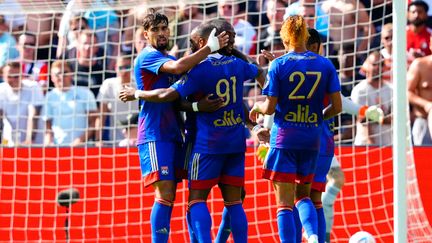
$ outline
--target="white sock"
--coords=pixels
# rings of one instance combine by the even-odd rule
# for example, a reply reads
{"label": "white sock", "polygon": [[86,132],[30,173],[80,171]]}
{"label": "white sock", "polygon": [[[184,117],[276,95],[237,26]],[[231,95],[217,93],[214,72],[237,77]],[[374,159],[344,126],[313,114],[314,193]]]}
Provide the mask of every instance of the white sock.
{"label": "white sock", "polygon": [[327,184],[326,190],[322,195],[322,201],[323,207],[326,223],[326,233],[330,233],[333,225],[334,219],[334,204],[338,194],[340,192],[340,188],[337,187],[333,184]]}

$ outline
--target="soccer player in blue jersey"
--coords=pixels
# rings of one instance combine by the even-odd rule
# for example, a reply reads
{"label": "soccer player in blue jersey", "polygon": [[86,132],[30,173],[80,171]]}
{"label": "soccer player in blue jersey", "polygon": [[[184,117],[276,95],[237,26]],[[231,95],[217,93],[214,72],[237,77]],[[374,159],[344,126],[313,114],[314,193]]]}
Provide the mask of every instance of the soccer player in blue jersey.
{"label": "soccer player in blue jersey", "polygon": [[[155,191],[155,200],[150,217],[152,232],[152,242],[167,242],[170,229],[170,220],[176,189],[176,180],[181,177],[183,167],[181,157],[181,149],[182,139],[177,116],[172,103],[158,103],[139,100],[140,110],[138,124],[139,128],[137,142],[142,173],[145,186],[152,185]],[[140,53],[135,61],[134,72],[138,90],[152,90],[160,88],[167,88],[179,78],[178,74],[183,74],[207,57],[211,53],[226,45],[229,37],[222,32],[217,38],[213,33],[209,36],[208,44],[193,54],[178,60],[168,54],[167,49],[170,32],[168,26],[168,17],[151,9],[143,19],[144,36],[148,44]],[[126,101],[136,98],[135,90],[128,88],[120,92],[129,98],[121,100]]]}
{"label": "soccer player in blue jersey", "polygon": [[[317,162],[317,166],[312,184],[311,195],[311,199],[316,207],[318,220],[318,238],[319,242],[330,242],[329,237],[330,229],[331,231],[330,220],[332,223],[332,214],[327,212],[324,216],[325,208],[321,201],[326,200],[328,206],[330,200],[326,199],[329,196],[321,195],[324,191],[335,186],[333,182],[326,186],[326,177],[333,181],[342,181],[344,180],[343,172],[334,154],[334,143],[333,134],[334,122],[332,118],[323,122],[323,132],[321,136],[321,140],[319,157]],[[362,107],[356,104],[348,98],[342,97],[342,107],[344,112],[354,115],[363,116],[373,121],[380,122],[383,118],[383,111],[378,107],[374,106],[366,107]],[[314,29],[308,29],[309,35],[310,35],[307,42],[307,49],[319,55],[321,47],[321,40],[318,32]],[[302,225],[299,222],[296,226],[297,231],[296,234],[297,239],[296,242],[301,242],[302,235],[301,234]],[[267,123],[266,128],[270,128],[272,125],[272,117],[270,118],[266,116]],[[333,206],[337,193],[332,198],[330,207],[327,211],[333,211]],[[265,52],[264,55],[268,60],[273,60],[271,53]],[[262,135],[269,131],[264,129],[259,132]],[[260,142],[264,143],[268,143],[267,139],[261,139]],[[266,152],[260,155],[262,160],[264,159]]]}
{"label": "soccer player in blue jersey", "polygon": [[[302,223],[308,235],[308,242],[318,242],[318,230],[316,210],[310,198],[311,184],[319,152],[323,121],[331,118],[338,114],[341,110],[340,84],[334,67],[327,59],[306,49],[306,41],[309,35],[306,26],[305,20],[300,16],[291,16],[284,23],[281,29],[281,37],[288,53],[274,60],[270,65],[267,82],[263,92],[267,96],[265,101],[261,103],[257,102],[250,113],[250,118],[255,120],[258,113],[269,115],[275,113],[274,124],[271,131],[270,148],[264,166],[263,177],[272,181],[274,185],[278,207],[277,214],[279,233],[281,242],[296,242],[296,233],[293,213],[294,199]],[[324,105],[323,100],[327,94],[331,102],[323,111]]]}
{"label": "soccer player in blue jersey", "polygon": [[[138,91],[137,96],[141,99],[154,102],[163,102],[170,101],[196,93],[212,94],[224,100],[223,107],[212,113],[196,113],[196,138],[189,166],[188,176],[190,189],[189,198],[189,208],[193,230],[199,242],[211,242],[211,218],[206,203],[209,192],[214,185],[218,184],[221,189],[225,206],[230,214],[233,238],[237,242],[247,242],[247,222],[241,199],[241,189],[244,184],[245,135],[244,124],[245,119],[242,105],[243,81],[256,78],[260,84],[264,83],[263,71],[256,66],[247,63],[242,60],[232,56],[226,56],[215,53],[202,62],[185,75],[175,84],[169,88],[149,91]],[[197,31],[201,37],[197,40],[201,48],[206,44],[210,31],[214,27],[207,23],[200,26]]]}

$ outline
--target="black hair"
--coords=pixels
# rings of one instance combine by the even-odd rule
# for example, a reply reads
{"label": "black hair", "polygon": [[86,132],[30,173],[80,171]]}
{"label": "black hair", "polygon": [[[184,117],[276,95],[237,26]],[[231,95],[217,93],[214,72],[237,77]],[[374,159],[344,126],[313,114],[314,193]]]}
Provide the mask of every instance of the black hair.
{"label": "black hair", "polygon": [[216,35],[219,35],[221,32],[230,30],[234,30],[233,26],[226,20],[222,18],[218,18],[207,22],[212,25],[217,29],[216,31]]}
{"label": "black hair", "polygon": [[423,7],[426,13],[427,11],[428,13],[429,8],[428,4],[424,1],[420,0],[414,0],[416,1],[412,1],[408,6],[408,11],[411,6]]}
{"label": "black hair", "polygon": [[319,33],[316,29],[312,28],[308,28],[309,36],[307,43],[307,46],[309,46],[313,44],[317,43],[319,47],[321,44],[321,39]]}
{"label": "black hair", "polygon": [[142,23],[144,30],[149,30],[151,26],[156,26],[161,23],[165,23],[167,25],[169,24],[167,16],[161,13],[157,12],[154,8],[150,8],[148,11],[148,14],[143,18]]}
{"label": "black hair", "polygon": [[214,28],[217,28],[214,25],[209,22],[206,22],[196,27],[195,31],[197,35],[203,38],[207,39],[209,36],[211,32]]}

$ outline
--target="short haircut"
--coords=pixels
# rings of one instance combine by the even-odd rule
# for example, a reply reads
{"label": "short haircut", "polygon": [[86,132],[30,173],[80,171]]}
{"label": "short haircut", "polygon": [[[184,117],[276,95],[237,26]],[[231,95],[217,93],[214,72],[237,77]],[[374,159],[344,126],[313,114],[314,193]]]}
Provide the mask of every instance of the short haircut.
{"label": "short haircut", "polygon": [[93,30],[89,29],[84,29],[80,31],[78,39],[80,39],[83,35],[90,38],[95,40],[95,43],[98,43],[99,41],[97,36]]}
{"label": "short haircut", "polygon": [[203,38],[207,39],[209,36],[211,32],[216,26],[209,22],[206,22],[196,27],[195,32],[197,35]]}
{"label": "short haircut", "polygon": [[392,23],[389,23],[385,24],[382,28],[381,33],[385,32],[392,31],[393,27]]}
{"label": "short haircut", "polygon": [[142,23],[144,30],[149,30],[151,26],[156,26],[161,23],[165,23],[167,25],[169,24],[167,16],[161,13],[157,12],[154,8],[150,8],[148,11],[147,15],[143,18]]}
{"label": "short haircut", "polygon": [[221,32],[229,30],[234,30],[233,26],[226,20],[222,18],[218,18],[207,22],[212,25],[217,29],[216,34],[217,35],[219,35]]}
{"label": "short haircut", "polygon": [[312,28],[308,28],[309,37],[307,42],[307,46],[317,43],[319,47],[321,44],[321,39],[319,33],[316,29]]}
{"label": "short haircut", "polygon": [[425,12],[428,12],[429,8],[428,4],[424,1],[420,0],[414,0],[416,1],[412,1],[408,6],[408,10],[409,10],[411,6],[422,7],[424,8]]}
{"label": "short haircut", "polygon": [[15,60],[10,60],[12,61],[8,61],[3,68],[9,67],[15,69],[20,69],[21,65],[19,61]]}
{"label": "short haircut", "polygon": [[[55,68],[59,68],[59,69],[64,71],[65,72],[72,72],[72,67],[69,62],[68,62],[64,60],[58,60],[54,61],[51,65],[51,70]],[[68,69],[68,71],[65,70]]]}

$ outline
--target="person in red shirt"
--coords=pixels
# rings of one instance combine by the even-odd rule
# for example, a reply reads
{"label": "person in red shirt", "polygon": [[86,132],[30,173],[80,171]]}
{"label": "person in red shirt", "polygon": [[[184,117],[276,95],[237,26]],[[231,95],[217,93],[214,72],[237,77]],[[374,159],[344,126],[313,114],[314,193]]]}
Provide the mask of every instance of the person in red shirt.
{"label": "person in red shirt", "polygon": [[415,58],[425,56],[432,54],[430,47],[430,42],[432,30],[426,27],[428,17],[427,13],[429,9],[429,7],[426,2],[419,0],[421,1],[412,1],[408,6],[408,12],[407,16],[408,20],[407,33],[407,44],[408,60],[412,62]]}

